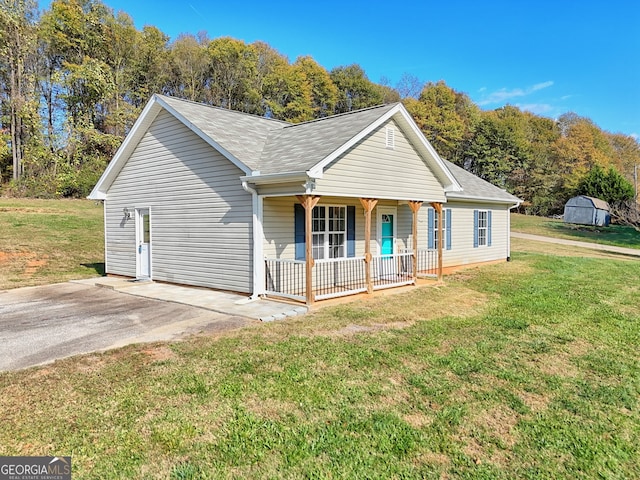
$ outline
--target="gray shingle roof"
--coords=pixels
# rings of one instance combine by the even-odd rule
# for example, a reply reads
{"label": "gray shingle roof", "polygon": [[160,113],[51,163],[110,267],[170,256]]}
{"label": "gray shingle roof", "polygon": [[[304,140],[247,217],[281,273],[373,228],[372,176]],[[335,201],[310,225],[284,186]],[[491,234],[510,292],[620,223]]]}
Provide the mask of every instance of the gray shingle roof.
{"label": "gray shingle roof", "polygon": [[[294,124],[171,97],[157,95],[186,120],[252,170],[259,171],[261,175],[282,173],[305,172],[326,158],[396,106],[391,104],[374,107],[298,124]],[[463,188],[463,192],[447,192],[447,198],[477,200],[491,200],[503,203],[518,203],[518,198],[446,160],[445,165]]]}
{"label": "gray shingle roof", "polygon": [[345,144],[386,113],[395,107],[395,103],[338,115],[299,124],[290,125],[278,130],[271,131],[260,160],[260,174],[267,174],[284,172],[305,171],[313,167]]}
{"label": "gray shingle roof", "polygon": [[157,95],[187,120],[252,170],[259,170],[259,160],[269,133],[274,130],[279,131],[290,123],[266,118],[226,109],[166,96]]}
{"label": "gray shingle roof", "polygon": [[385,105],[333,116],[298,124],[289,123],[175,98],[157,95],[186,119],[252,170],[258,170],[263,174],[290,172],[303,172],[311,168],[347,142],[395,106],[395,104]]}
{"label": "gray shingle roof", "polygon": [[482,179],[449,161],[444,160],[446,165],[462,187],[463,192],[447,192],[447,198],[475,200],[491,200],[503,203],[519,203],[521,200],[502,189]]}

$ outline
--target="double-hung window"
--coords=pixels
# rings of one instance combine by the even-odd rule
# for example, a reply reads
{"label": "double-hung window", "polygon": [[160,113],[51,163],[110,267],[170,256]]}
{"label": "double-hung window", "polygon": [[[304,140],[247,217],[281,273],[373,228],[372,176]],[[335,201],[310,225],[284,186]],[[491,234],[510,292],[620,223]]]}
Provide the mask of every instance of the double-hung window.
{"label": "double-hung window", "polygon": [[[327,259],[351,257],[355,257],[355,228],[356,222],[355,205],[340,206],[318,205],[311,212],[311,250],[313,259]],[[305,210],[301,204],[294,204],[295,260],[304,260],[306,255]]]}
{"label": "double-hung window", "polygon": [[347,256],[346,253],[346,206],[317,206],[313,209],[312,218],[312,236],[313,240],[312,249],[313,259],[342,258]]}
{"label": "double-hung window", "polygon": [[487,230],[488,228],[487,211],[478,211],[478,246],[487,246],[487,237],[488,239]]}
{"label": "double-hung window", "polygon": [[492,221],[492,214],[491,210],[474,210],[474,247],[486,246],[490,247],[492,243],[491,237]]}
{"label": "double-hung window", "polygon": [[438,225],[441,220],[442,222],[442,230],[444,241],[442,246],[443,250],[450,250],[452,238],[451,237],[451,209],[442,209],[442,215],[438,215],[432,207],[428,207],[428,228],[427,232],[428,248],[437,250],[439,243],[439,230]]}

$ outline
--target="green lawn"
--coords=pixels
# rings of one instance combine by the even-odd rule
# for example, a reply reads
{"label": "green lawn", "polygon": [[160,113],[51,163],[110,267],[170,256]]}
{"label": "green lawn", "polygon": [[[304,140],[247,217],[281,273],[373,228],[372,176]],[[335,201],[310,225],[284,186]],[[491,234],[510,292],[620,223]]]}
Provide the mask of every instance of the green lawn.
{"label": "green lawn", "polygon": [[74,358],[25,371],[0,374],[0,411],[4,415],[0,436],[0,455],[72,455],[74,478],[194,478],[498,478],[640,478],[640,261],[554,254],[553,246],[546,246],[546,253],[535,253],[523,242],[513,249],[511,262],[462,271],[446,278],[446,284],[324,308],[300,318],[252,327],[217,337],[201,336],[177,343],[132,346],[119,350]]}
{"label": "green lawn", "polygon": [[585,241],[631,248],[640,248],[640,232],[631,227],[623,225],[611,225],[607,227],[598,227],[582,225],[566,224],[560,219],[556,219],[545,217],[530,216],[519,214],[511,214],[511,223],[512,231],[574,240]]}
{"label": "green lawn", "polygon": [[0,289],[60,282],[104,274],[103,210],[101,205],[87,200],[47,200],[0,198]]}

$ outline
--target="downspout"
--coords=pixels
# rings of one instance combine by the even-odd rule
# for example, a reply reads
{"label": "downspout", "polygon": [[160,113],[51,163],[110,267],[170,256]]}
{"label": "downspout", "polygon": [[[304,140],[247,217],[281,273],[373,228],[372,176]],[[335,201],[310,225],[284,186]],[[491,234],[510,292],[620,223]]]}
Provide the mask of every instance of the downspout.
{"label": "downspout", "polygon": [[509,208],[508,219],[507,240],[507,256],[506,260],[511,262],[511,210],[517,208],[521,205],[521,201],[519,201],[514,205],[510,207]]}
{"label": "downspout", "polygon": [[254,188],[250,187],[246,181],[242,181],[242,186],[244,190],[252,195],[252,208],[253,212],[252,217],[253,261],[253,292],[249,299],[253,300],[257,299],[264,294],[264,270],[263,241],[262,215],[263,211],[263,200]]}

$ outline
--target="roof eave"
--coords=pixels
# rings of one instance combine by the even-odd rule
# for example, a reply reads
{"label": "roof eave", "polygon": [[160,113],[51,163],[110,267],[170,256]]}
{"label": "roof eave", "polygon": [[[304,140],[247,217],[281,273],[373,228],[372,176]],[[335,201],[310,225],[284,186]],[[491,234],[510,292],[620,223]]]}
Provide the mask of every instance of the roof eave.
{"label": "roof eave", "polygon": [[127,158],[133,151],[143,134],[144,126],[150,116],[154,118],[159,113],[161,106],[158,101],[158,97],[155,94],[146,105],[126,137],[91,192],[87,198],[95,200],[104,200],[108,190],[118,174]]}
{"label": "roof eave", "polygon": [[511,199],[491,197],[487,197],[469,196],[461,192],[446,192],[447,201],[448,199],[456,200],[462,200],[474,203],[496,203],[510,205],[519,205],[523,201],[515,196]]}
{"label": "roof eave", "polygon": [[253,174],[240,177],[241,181],[245,181],[257,185],[285,183],[290,183],[298,181],[305,181],[311,178],[318,178],[309,175],[307,172],[285,172],[261,175],[253,172]]}

